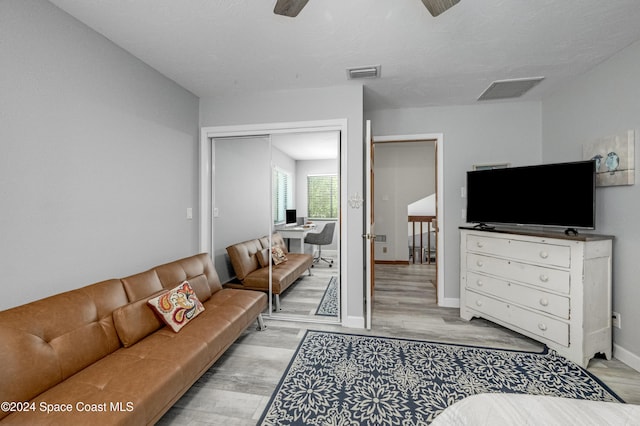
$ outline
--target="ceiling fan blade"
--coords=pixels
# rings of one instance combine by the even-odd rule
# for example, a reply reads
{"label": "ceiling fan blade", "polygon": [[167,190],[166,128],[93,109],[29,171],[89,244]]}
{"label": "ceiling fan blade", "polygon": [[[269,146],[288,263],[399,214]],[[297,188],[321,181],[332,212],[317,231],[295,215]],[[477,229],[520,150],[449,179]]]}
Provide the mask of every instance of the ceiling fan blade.
{"label": "ceiling fan blade", "polygon": [[309,0],[277,0],[276,4],[274,8],[274,13],[280,15],[284,16],[293,17],[297,16],[300,12],[305,6]]}
{"label": "ceiling fan blade", "polygon": [[423,3],[429,11],[434,18],[458,3],[461,0],[422,0]]}

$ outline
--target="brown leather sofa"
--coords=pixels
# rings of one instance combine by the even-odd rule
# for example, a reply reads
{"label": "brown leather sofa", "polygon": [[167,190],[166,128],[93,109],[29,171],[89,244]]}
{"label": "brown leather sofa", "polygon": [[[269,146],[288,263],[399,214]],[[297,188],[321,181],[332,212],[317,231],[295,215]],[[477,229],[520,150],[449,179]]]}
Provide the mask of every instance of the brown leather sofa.
{"label": "brown leather sofa", "polygon": [[[34,424],[131,425],[154,424],[257,318],[263,329],[261,313],[267,306],[267,297],[263,293],[222,288],[209,255],[204,253],[162,265],[124,279],[112,279],[60,294],[0,312],[0,400],[3,404],[0,413],[0,423],[28,425]],[[187,279],[205,309],[176,333],[162,323],[147,304],[147,300],[177,286]]]}
{"label": "brown leather sofa", "polygon": [[[233,268],[240,283],[226,283],[224,287],[238,288],[268,292],[269,288],[269,263],[273,263],[269,251],[270,247],[268,236],[257,239],[249,240],[232,245],[226,248]],[[280,234],[276,232],[271,237],[271,246],[280,247],[288,260],[276,265],[272,264],[272,293],[275,299],[275,309],[280,311],[280,295],[302,275],[306,269],[311,276],[311,268],[313,261],[313,255],[304,253],[292,253],[287,251],[286,243]]]}

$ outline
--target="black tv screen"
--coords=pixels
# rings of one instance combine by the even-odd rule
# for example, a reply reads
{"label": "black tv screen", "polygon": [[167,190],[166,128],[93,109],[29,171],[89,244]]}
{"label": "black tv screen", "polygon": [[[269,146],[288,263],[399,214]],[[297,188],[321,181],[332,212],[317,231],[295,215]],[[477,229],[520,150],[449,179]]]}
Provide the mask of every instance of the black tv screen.
{"label": "black tv screen", "polygon": [[471,171],[467,172],[467,222],[479,224],[507,224],[589,229],[595,229],[595,161],[585,161]]}
{"label": "black tv screen", "polygon": [[295,209],[287,209],[285,219],[287,224],[297,223],[297,214]]}

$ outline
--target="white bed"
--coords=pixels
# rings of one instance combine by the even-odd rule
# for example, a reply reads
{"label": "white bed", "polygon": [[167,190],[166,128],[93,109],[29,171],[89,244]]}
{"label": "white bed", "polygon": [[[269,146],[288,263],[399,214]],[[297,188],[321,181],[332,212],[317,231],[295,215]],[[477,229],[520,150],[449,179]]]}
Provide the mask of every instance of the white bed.
{"label": "white bed", "polygon": [[590,401],[547,396],[493,393],[495,394],[482,394],[470,396],[450,406],[437,416],[430,425],[437,426],[464,425],[511,426],[516,425],[520,426],[527,425],[561,426],[574,425],[586,426],[623,425],[627,426],[640,425],[640,405],[636,405],[612,402]]}

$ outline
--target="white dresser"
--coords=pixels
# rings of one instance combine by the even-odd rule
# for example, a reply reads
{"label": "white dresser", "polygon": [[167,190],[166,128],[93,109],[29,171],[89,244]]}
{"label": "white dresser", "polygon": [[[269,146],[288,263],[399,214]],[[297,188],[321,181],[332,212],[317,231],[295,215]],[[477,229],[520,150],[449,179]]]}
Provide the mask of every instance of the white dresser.
{"label": "white dresser", "polygon": [[610,360],[612,352],[611,315],[611,285],[612,237],[590,234],[567,236],[563,233],[556,233],[513,230],[498,230],[486,231],[469,228],[461,228],[461,263],[460,314],[463,319],[469,320],[473,317],[481,317],[518,332],[543,343],[560,354],[584,367],[595,354],[602,353]]}

